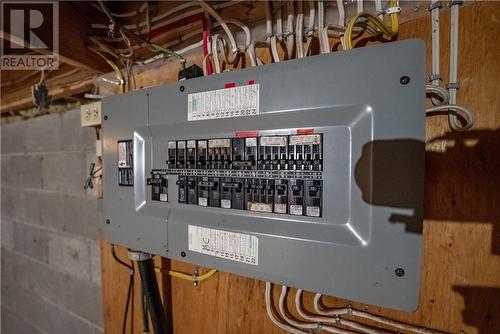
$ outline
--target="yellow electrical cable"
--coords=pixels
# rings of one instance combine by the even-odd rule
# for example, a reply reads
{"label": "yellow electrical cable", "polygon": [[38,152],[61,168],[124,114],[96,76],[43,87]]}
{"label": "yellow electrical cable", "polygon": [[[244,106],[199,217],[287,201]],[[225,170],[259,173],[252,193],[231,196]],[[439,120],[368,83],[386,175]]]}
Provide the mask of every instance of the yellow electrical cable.
{"label": "yellow electrical cable", "polygon": [[[349,22],[346,28],[345,33],[345,39],[346,49],[353,49],[352,40],[352,35],[354,26],[361,18],[365,18],[369,23],[371,23],[381,30],[384,35],[391,37],[397,35],[399,28],[398,15],[397,11],[390,14],[391,22],[391,26],[389,27],[376,15],[372,13],[368,12],[361,12],[352,18]],[[397,0],[390,0],[389,7],[397,7]]]}
{"label": "yellow electrical cable", "polygon": [[163,269],[164,268],[155,267],[155,271],[159,273],[164,273],[164,274],[168,273],[168,275],[181,279],[186,280],[193,282],[200,282],[205,280],[209,278],[214,275],[217,271],[218,270],[212,269],[205,273],[201,275],[192,275],[176,271]]}

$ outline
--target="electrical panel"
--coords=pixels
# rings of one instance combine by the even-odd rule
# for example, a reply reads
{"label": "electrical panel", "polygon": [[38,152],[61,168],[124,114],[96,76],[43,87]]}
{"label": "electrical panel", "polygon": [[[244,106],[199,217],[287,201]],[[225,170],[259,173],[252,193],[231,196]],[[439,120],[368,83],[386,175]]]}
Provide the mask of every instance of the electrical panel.
{"label": "electrical panel", "polygon": [[366,303],[407,310],[415,309],[418,299],[420,267],[424,157],[425,79],[424,47],[421,41],[405,41],[323,55],[188,80],[105,98],[102,105],[104,161],[104,205],[105,231],[110,241],[130,248],[233,273]]}

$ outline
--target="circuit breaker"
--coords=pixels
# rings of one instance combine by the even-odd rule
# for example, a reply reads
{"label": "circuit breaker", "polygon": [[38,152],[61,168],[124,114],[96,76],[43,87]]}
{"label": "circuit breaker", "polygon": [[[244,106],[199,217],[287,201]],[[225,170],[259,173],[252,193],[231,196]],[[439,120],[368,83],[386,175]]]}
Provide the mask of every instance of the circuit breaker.
{"label": "circuit breaker", "polygon": [[366,303],[407,310],[416,308],[419,289],[424,157],[425,77],[424,47],[421,41],[412,40],[322,55],[188,80],[105,98],[102,105],[104,152],[104,211],[106,235],[110,241],[130,248],[229,272]]}

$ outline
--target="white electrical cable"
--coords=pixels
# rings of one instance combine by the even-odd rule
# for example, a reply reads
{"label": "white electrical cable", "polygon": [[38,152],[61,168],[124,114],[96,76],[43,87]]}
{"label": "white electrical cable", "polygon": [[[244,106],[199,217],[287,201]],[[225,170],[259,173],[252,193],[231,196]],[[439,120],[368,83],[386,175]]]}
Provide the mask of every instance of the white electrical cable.
{"label": "white electrical cable", "polygon": [[383,19],[383,18],[382,1],[380,0],[375,0],[375,9],[377,13],[381,13],[377,16],[381,19]]}
{"label": "white electrical cable", "polygon": [[308,26],[306,32],[306,42],[304,51],[304,55],[307,56],[309,53],[313,37],[314,37],[314,33],[315,13],[315,1],[313,0],[309,0],[309,15]]}
{"label": "white electrical cable", "polygon": [[268,1],[265,1],[265,5],[266,23],[266,41],[270,41],[272,34],[273,36],[273,31],[272,12],[270,0],[266,0]]}
{"label": "white electrical cable", "polygon": [[[324,4],[322,0],[318,0],[318,36],[320,47],[320,53],[327,53],[329,52],[329,48],[326,44],[325,46],[325,42],[324,33],[325,35],[324,26],[325,26],[324,21]],[[325,39],[328,40],[328,37]]]}
{"label": "white electrical cable", "polygon": [[266,282],[265,291],[265,301],[266,309],[268,316],[273,323],[278,327],[293,334],[309,334],[309,333],[296,328],[289,325],[280,321],[276,316],[273,309],[272,294],[272,286],[270,282]]}
{"label": "white electrical cable", "polygon": [[[215,34],[211,36],[212,44],[212,55],[214,66],[214,73],[217,74],[221,73],[221,68],[219,58],[219,43],[223,43],[224,39],[221,38],[219,34]],[[222,45],[222,53],[225,54],[224,45]]]}
{"label": "white electrical cable", "polygon": [[434,99],[436,105],[445,105],[449,103],[449,92],[444,88],[440,86],[432,85],[428,84],[427,86],[426,84],[426,93],[429,94],[436,94],[440,96],[442,100],[440,100],[433,98],[433,101]]}
{"label": "white electrical cable", "polygon": [[[341,26],[345,27],[345,12],[343,0],[337,0],[338,13],[339,15],[338,21],[338,25]],[[341,34],[340,39],[342,47],[342,49],[345,49],[345,41],[344,36],[345,35]],[[328,40],[328,44],[329,46],[328,36],[327,29],[325,32],[327,42]]]}
{"label": "white electrical cable", "polygon": [[300,0],[297,3],[297,17],[295,30],[296,38],[296,57],[299,58],[303,58],[304,56],[303,31],[304,33],[304,19],[303,6],[303,2],[304,1]]}
{"label": "white electrical cable", "polygon": [[[301,317],[307,320],[322,323],[335,323],[343,325],[362,332],[368,334],[391,334],[391,332],[374,328],[368,327],[362,324],[346,319],[342,319],[338,316],[334,317],[329,317],[313,315],[307,314],[305,310],[302,305],[302,289],[298,289],[295,296],[295,306],[298,313]],[[347,311],[343,314],[348,314]]]}
{"label": "white electrical cable", "polygon": [[[175,7],[163,13],[153,17],[150,21],[153,23],[164,19],[178,12],[182,12],[183,13],[169,20],[156,25],[151,26],[152,30],[159,28],[187,17],[202,13],[205,11],[202,8],[187,12],[184,10],[188,8],[199,6],[199,4],[196,0],[195,1],[182,3]],[[244,0],[236,0],[234,1],[229,1],[222,3],[216,4],[212,7],[215,9],[221,9],[238,4]],[[146,21],[142,21],[135,24],[122,25],[122,27],[126,29],[137,29],[148,26]],[[90,24],[91,28],[108,30],[109,26],[106,24]],[[139,32],[143,33],[147,32],[147,29],[144,29]]]}
{"label": "white electrical cable", "polygon": [[439,85],[440,83],[440,38],[439,33],[440,35],[439,27],[440,29],[439,6],[440,0],[431,0],[431,7],[432,33],[432,75],[431,79],[433,85]]}
{"label": "white electrical cable", "polygon": [[363,10],[363,1],[365,0],[357,0],[357,12],[358,14],[362,12]]}
{"label": "white electrical cable", "polygon": [[271,43],[271,49],[272,57],[275,63],[280,62],[279,53],[278,55],[277,45],[279,42],[277,38],[277,36],[273,35],[271,38],[270,45]]}
{"label": "white electrical cable", "polygon": [[284,36],[283,32],[282,13],[282,4],[281,0],[278,0],[273,2],[274,4],[274,2],[278,3],[278,7],[276,11],[276,34],[278,38],[279,41],[282,41]]}
{"label": "white electrical cable", "polygon": [[[474,112],[467,108],[462,106],[449,103],[451,104],[433,106],[426,109],[426,113],[430,114],[431,113],[442,111],[447,111],[449,116],[450,122],[450,126],[453,130],[458,131],[464,131],[471,128],[475,122],[475,116]],[[451,123],[452,115],[458,122],[457,115],[457,111],[461,112],[465,115],[466,123],[465,125],[459,125],[457,126]],[[456,128],[453,127],[456,126]]]}
{"label": "white electrical cable", "polygon": [[288,286],[282,286],[281,292],[279,300],[279,310],[281,317],[291,325],[297,327],[305,329],[309,329],[313,330],[316,329],[325,331],[330,333],[339,334],[356,334],[356,333],[336,327],[326,325],[321,322],[315,321],[311,323],[309,322],[305,322],[299,321],[289,316],[288,312],[285,306],[286,301],[288,292]]}
{"label": "white electrical cable", "polygon": [[[458,43],[459,21],[459,13],[460,3],[453,0],[451,4],[450,39],[450,71],[448,88],[450,97],[450,105],[456,105],[456,98],[458,86]],[[463,109],[457,109],[462,111],[468,115],[469,121],[466,126],[462,127],[455,113],[449,113],[449,122],[452,129],[456,131],[463,131],[468,129],[473,126],[474,121],[474,117],[471,117],[472,113],[464,111]]]}
{"label": "white electrical cable", "polygon": [[[313,301],[313,305],[316,312],[321,315],[328,316],[335,316],[347,313],[347,314],[370,320],[381,324],[393,327],[399,329],[413,332],[419,334],[438,334],[436,333],[445,334],[439,331],[436,331],[397,321],[383,317],[374,315],[363,311],[359,311],[351,308],[350,306],[346,308],[341,308],[331,309],[327,311],[322,308],[320,304],[322,295],[320,294],[316,294]],[[434,108],[441,108],[439,106]]]}
{"label": "white electrical cable", "polygon": [[292,56],[295,42],[294,40],[295,38],[294,29],[294,20],[295,16],[294,14],[295,10],[293,1],[287,1],[287,30],[284,34],[285,42],[286,40],[287,52],[287,58],[291,60]]}
{"label": "white electrical cable", "polygon": [[216,11],[213,7],[204,1],[200,0],[199,0],[199,4],[212,16],[218,21],[226,33],[229,39],[232,48],[232,52],[234,57],[233,61],[235,61],[236,60],[239,49],[237,45],[234,37],[231,31],[227,25],[224,20]]}

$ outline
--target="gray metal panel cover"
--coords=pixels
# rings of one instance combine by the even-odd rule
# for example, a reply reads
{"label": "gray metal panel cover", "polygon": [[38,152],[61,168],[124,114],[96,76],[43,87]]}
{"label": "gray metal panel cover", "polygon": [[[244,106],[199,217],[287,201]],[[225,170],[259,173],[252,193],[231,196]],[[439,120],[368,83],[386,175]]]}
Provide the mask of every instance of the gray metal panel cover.
{"label": "gray metal panel cover", "polygon": [[[425,97],[425,51],[423,42],[417,39],[397,42],[293,60],[155,87],[106,98],[103,102],[103,115],[108,117],[103,123],[104,167],[104,207],[107,238],[113,243],[175,259],[255,278],[371,304],[406,310],[414,310],[418,304],[419,288],[424,169]],[[177,204],[177,175],[168,175],[169,203],[150,201],[150,191],[145,181],[152,168],[165,168],[167,140],[231,137],[238,131],[258,131],[262,134],[290,133],[298,128],[313,128],[324,137],[323,163],[324,210],[321,218],[271,214]],[[187,94],[224,88],[224,84],[246,85],[251,80],[260,85],[260,114],[256,116],[196,121],[187,121]],[[256,266],[220,258],[188,250],[188,225],[192,225],[253,235],[259,239],[259,260]],[[134,187],[119,187],[117,180],[117,140],[134,139]],[[406,84],[399,82],[404,75],[411,80]]]}

